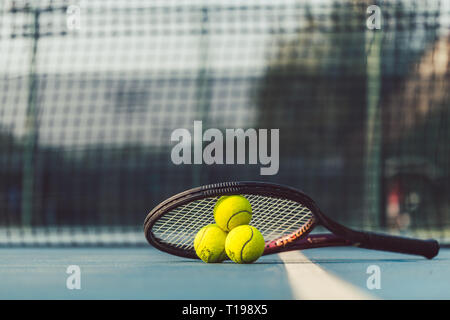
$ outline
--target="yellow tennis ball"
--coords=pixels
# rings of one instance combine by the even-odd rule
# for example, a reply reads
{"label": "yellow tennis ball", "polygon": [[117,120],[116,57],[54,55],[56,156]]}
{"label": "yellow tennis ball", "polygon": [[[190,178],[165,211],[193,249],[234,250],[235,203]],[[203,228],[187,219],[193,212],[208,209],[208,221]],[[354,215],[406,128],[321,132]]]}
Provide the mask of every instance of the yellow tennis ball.
{"label": "yellow tennis ball", "polygon": [[194,240],[194,248],[197,255],[200,259],[207,263],[221,262],[227,258],[225,251],[225,242],[227,235],[218,225],[214,224],[210,224],[201,228],[197,234]]}
{"label": "yellow tennis ball", "polygon": [[243,196],[239,195],[233,195],[229,196],[222,196],[216,203],[213,211],[215,220],[218,226],[227,232],[240,225],[248,224],[252,217],[252,210],[250,202]]}
{"label": "yellow tennis ball", "polygon": [[264,239],[262,235],[255,227],[247,225],[241,225],[231,230],[228,235],[226,239],[225,245],[225,249],[227,254],[230,259],[237,263],[251,263],[257,260],[263,253],[265,245]]}

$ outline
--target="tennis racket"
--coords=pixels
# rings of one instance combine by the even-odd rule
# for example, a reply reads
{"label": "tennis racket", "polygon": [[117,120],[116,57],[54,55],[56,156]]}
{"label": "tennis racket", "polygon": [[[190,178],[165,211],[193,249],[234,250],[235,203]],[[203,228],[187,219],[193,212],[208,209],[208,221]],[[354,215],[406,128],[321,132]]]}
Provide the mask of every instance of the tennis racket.
{"label": "tennis racket", "polygon": [[[435,257],[439,250],[439,243],[435,240],[421,240],[353,230],[342,225],[325,216],[311,198],[302,192],[293,188],[276,184],[260,182],[226,182],[198,187],[178,194],[166,200],[154,208],[147,216],[144,223],[144,230],[147,241],[156,248],[171,254],[183,257],[198,259],[193,244],[196,233],[205,225],[214,223],[213,208],[219,196],[237,194],[245,196],[251,203],[253,214],[251,224],[261,232],[266,242],[263,255],[273,254],[286,251],[335,246],[350,246],[424,256],[429,259]],[[331,233],[321,234],[309,234],[318,225],[325,227]]]}

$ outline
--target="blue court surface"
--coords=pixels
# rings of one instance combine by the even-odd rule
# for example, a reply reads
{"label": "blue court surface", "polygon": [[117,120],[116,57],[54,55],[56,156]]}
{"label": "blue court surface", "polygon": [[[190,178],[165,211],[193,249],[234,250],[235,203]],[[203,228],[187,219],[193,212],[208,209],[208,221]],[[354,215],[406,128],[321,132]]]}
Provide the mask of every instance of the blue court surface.
{"label": "blue court surface", "polygon": [[[431,260],[413,256],[352,248],[322,248],[262,257],[256,263],[249,265],[239,265],[229,262],[218,264],[206,264],[200,261],[181,258],[161,252],[151,247],[135,248],[0,248],[0,299],[222,299],[429,299],[450,299],[450,249],[442,249],[437,257]],[[67,278],[71,275],[66,272],[69,265],[79,265],[81,288],[69,290],[66,285]],[[367,280],[377,283],[378,287],[368,289]],[[376,282],[371,278],[373,268],[378,270]]]}

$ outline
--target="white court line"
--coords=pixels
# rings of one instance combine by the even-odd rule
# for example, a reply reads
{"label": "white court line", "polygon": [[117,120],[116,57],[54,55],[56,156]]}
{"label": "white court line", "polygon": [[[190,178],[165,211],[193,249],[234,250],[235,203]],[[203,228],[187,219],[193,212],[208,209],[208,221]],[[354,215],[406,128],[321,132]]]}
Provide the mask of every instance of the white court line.
{"label": "white court line", "polygon": [[305,300],[359,300],[376,299],[355,286],[326,271],[316,264],[311,261],[299,251],[282,252],[278,255],[284,263],[293,294],[294,299]]}

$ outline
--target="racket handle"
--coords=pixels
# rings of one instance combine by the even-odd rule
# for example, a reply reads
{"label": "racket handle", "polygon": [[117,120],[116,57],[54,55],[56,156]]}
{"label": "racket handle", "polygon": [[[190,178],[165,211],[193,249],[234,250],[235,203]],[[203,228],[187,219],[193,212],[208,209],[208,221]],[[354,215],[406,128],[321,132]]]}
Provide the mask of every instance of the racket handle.
{"label": "racket handle", "polygon": [[432,239],[426,240],[422,240],[406,238],[403,237],[386,235],[368,232],[363,232],[363,240],[357,245],[360,247],[370,249],[388,251],[409,254],[420,255],[425,257],[431,259],[437,255],[440,247],[438,242]]}

